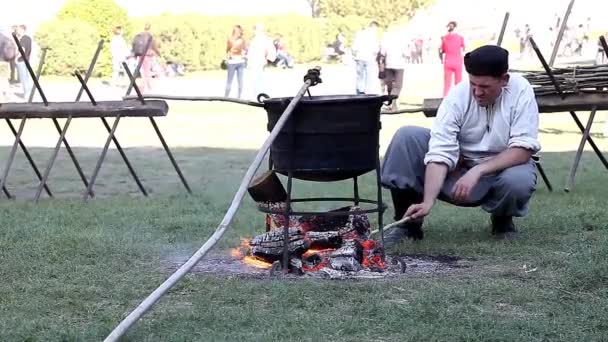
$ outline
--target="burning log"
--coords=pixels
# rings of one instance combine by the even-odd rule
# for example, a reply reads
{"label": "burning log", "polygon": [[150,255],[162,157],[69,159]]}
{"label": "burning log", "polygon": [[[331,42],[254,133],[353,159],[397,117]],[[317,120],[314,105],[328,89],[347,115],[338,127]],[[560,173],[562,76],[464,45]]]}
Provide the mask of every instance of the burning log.
{"label": "burning log", "polygon": [[[278,260],[282,257],[283,253],[284,241],[283,230],[273,230],[271,231],[257,236],[252,239],[249,244],[253,255],[260,258],[271,261]],[[294,255],[298,256],[304,253],[308,249],[309,245],[308,241],[304,239],[304,235],[300,229],[289,229],[289,236],[288,247],[290,255]]]}
{"label": "burning log", "polygon": [[331,253],[329,260],[331,267],[336,270],[349,271],[354,271],[354,272],[362,270],[363,268],[361,264],[363,260],[363,246],[358,241],[354,240],[349,240],[339,249]]}
{"label": "burning log", "polygon": [[325,248],[334,248],[339,247],[342,243],[342,238],[339,232],[335,231],[323,232],[318,232],[312,231],[305,234],[310,243],[310,248],[314,248],[318,249]]}
{"label": "burning log", "polygon": [[303,265],[303,263],[301,259],[299,258],[291,258],[289,262],[289,267],[291,272],[295,274],[300,275],[304,274]]}
{"label": "burning log", "polygon": [[[336,231],[345,228],[349,220],[349,213],[344,215],[336,216],[323,216],[317,215],[304,218],[300,220],[303,224],[307,225],[311,230],[319,232]],[[352,207],[348,206],[332,210],[331,212],[352,210]]]}
{"label": "burning log", "polygon": [[371,226],[368,217],[364,214],[360,214],[356,212],[359,208],[354,206],[351,210],[352,214],[350,215],[347,223],[344,229],[340,230],[343,238],[348,239],[363,238],[367,238],[370,232],[370,228]]}

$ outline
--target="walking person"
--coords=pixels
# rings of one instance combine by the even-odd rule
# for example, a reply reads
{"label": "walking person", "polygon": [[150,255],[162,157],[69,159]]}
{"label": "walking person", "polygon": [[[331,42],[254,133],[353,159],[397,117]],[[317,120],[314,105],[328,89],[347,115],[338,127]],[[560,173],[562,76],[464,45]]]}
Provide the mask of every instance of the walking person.
{"label": "walking person", "polygon": [[[387,33],[381,47],[381,54],[384,58],[384,77],[383,82],[386,94],[399,96],[403,85],[404,70],[406,66],[409,49],[406,40],[399,35],[397,31],[393,30]],[[398,110],[397,100],[394,100],[391,105],[390,110]]]}
{"label": "walking person", "polygon": [[242,97],[244,71],[246,64],[246,58],[245,60],[247,45],[246,47],[246,42],[243,36],[243,31],[241,25],[235,25],[233,28],[232,33],[227,42],[227,57],[226,61],[227,73],[227,79],[224,97],[229,97],[235,73],[237,77],[238,87],[238,98]]}
{"label": "walking person", "polygon": [[376,21],[372,21],[366,28],[358,32],[353,43],[352,49],[355,62],[356,62],[356,94],[366,94],[370,81],[377,76],[378,64],[377,60],[380,50],[380,43],[377,36],[377,29],[379,25]]}
{"label": "walking person", "polygon": [[[9,64],[15,60],[16,54],[16,48],[12,38],[9,33],[0,31],[0,68],[5,68],[8,72]],[[0,102],[4,102],[8,101],[9,95],[9,79],[3,77],[0,81]]]}
{"label": "walking person", "polygon": [[[152,80],[154,73],[153,66],[154,68],[154,59],[161,54],[160,53],[156,42],[151,32],[151,24],[146,23],[144,27],[144,31],[139,33],[134,37],[132,49],[133,56],[143,59],[140,71],[141,79],[138,85],[141,91],[144,92],[149,91],[152,87]],[[150,39],[151,41],[150,47],[146,52],[146,47]]]}
{"label": "walking person", "polygon": [[[33,86],[33,82],[28,72],[24,58],[24,56],[19,55],[17,58],[17,62],[16,64],[19,77],[20,81],[22,85],[23,93],[23,97],[27,98],[31,92]],[[26,34],[26,25],[18,25],[16,32],[20,43],[25,53],[25,58],[30,62],[30,58],[32,50],[32,40],[30,36]]]}
{"label": "walking person", "polygon": [[[9,84],[17,84],[21,83],[19,81],[16,64],[16,62],[17,64],[16,57],[9,61],[10,69],[10,73]],[[11,32],[16,34],[17,32],[17,26],[15,25],[11,27]],[[11,37],[11,41],[12,43],[12,39]]]}
{"label": "walking person", "polygon": [[443,97],[446,97],[452,85],[452,81],[454,78],[454,86],[460,83],[462,79],[463,61],[463,53],[465,46],[463,37],[455,32],[454,32],[458,24],[454,21],[450,21],[447,26],[448,33],[442,37],[442,41],[440,51],[440,55],[444,68],[444,78]]}
{"label": "walking person", "polygon": [[264,72],[268,62],[276,60],[276,49],[271,40],[264,31],[264,26],[261,24],[257,24],[254,28],[254,36],[250,42],[247,51],[247,65],[250,82],[251,82],[252,98],[255,98],[258,94],[262,93],[265,88],[265,81]]}
{"label": "walking person", "polygon": [[114,33],[110,44],[110,50],[112,58],[112,82],[114,86],[119,86],[121,74],[124,74],[122,63],[127,60],[130,54],[130,51],[126,42],[122,34],[122,26],[118,26],[114,28],[113,33]]}

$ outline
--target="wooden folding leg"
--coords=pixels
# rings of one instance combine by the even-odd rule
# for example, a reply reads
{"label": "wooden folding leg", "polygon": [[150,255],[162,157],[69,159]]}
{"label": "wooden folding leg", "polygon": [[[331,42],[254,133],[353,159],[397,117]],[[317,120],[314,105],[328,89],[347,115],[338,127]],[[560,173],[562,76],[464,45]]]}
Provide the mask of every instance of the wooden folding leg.
{"label": "wooden folding leg", "polygon": [[108,137],[98,160],[95,168],[92,175],[87,188],[83,196],[83,201],[87,201],[92,190],[97,177],[99,172],[107,153],[109,146],[112,141],[114,137],[115,132],[120,121],[120,116],[117,116],[111,129],[110,130]]}
{"label": "wooden folding leg", "polygon": [[575,157],[566,186],[564,190],[567,192],[571,191],[574,183],[576,172],[578,168],[584,149],[585,145],[589,138],[591,129],[592,127],[596,112],[596,108],[593,108],[591,111],[586,125],[577,151]]}
{"label": "wooden folding leg", "polygon": [[540,156],[536,155],[535,154],[532,158],[536,167],[542,178],[549,191],[552,192],[553,188],[548,178],[540,161]]}
{"label": "wooden folding leg", "polygon": [[21,140],[21,136],[24,130],[26,120],[22,119],[19,129],[16,133],[14,142],[10,151],[9,156],[4,168],[2,175],[0,179],[0,188],[3,189],[5,188],[6,180],[8,176],[11,167],[18,147]]}
{"label": "wooden folding leg", "polygon": [[[144,196],[149,196],[143,184],[137,175],[129,160],[126,155],[114,133],[112,133],[112,140],[114,143],[121,156],[131,175],[135,181],[138,187]],[[109,134],[112,130],[105,117],[100,118]],[[116,120],[117,122],[120,117],[117,117]]]}
{"label": "wooden folding leg", "polygon": [[192,192],[184,176],[175,159],[160,130],[154,118],[153,117],[149,117],[153,127],[163,146],[170,160],[180,179],[187,191],[191,194]]}

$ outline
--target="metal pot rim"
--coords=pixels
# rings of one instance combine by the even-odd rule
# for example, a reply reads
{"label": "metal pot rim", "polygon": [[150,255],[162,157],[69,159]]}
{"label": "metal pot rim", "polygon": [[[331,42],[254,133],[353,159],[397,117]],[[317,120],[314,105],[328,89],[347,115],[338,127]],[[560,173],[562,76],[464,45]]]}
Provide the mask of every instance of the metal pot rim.
{"label": "metal pot rim", "polygon": [[[383,102],[389,100],[393,100],[398,97],[395,95],[379,95],[371,94],[355,95],[351,94],[347,95],[322,95],[307,97],[303,97],[300,101],[300,103],[320,104],[329,103],[349,103],[363,101],[378,101]],[[279,104],[289,102],[294,98],[292,97],[280,97],[276,98],[268,98],[263,100],[263,104]]]}

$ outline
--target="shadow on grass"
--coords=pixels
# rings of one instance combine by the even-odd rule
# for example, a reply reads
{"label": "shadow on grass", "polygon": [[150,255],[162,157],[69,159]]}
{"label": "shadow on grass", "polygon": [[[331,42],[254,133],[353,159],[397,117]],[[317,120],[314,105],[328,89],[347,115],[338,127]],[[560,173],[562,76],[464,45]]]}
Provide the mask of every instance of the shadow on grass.
{"label": "shadow on grass", "polygon": [[[513,243],[494,241],[488,238],[487,215],[477,208],[465,209],[441,204],[437,206],[426,224],[427,236],[421,243],[404,243],[398,250],[407,254],[475,258],[474,266],[453,277],[433,275],[392,281],[344,282],[248,280],[188,275],[128,334],[132,340],[326,340],[339,341],[372,340],[402,341],[433,340],[602,340],[606,327],[604,316],[608,303],[604,284],[608,281],[608,222],[605,207],[608,173],[591,153],[585,153],[573,192],[566,194],[561,189],[574,153],[543,153],[543,164],[557,191],[550,193],[540,183],[527,218],[518,220],[524,239]],[[169,252],[182,251],[188,256],[202,245],[218,224],[255,153],[251,151],[203,148],[174,148],[175,155],[195,193],[186,195],[162,149],[134,148],[126,151],[152,196],[142,198],[116,152],[111,151],[96,188],[100,198],[85,205],[76,196],[83,190],[69,159],[63,150],[49,184],[61,199],[48,200],[36,205],[29,200],[1,201],[0,262],[0,303],[4,313],[0,319],[0,340],[100,340],[169,275],[161,259]],[[237,245],[240,239],[263,231],[264,217],[247,197],[230,229],[217,247],[221,250]],[[35,177],[21,154],[7,183],[24,200],[34,191]],[[296,195],[347,195],[353,190],[348,182],[314,184],[295,182]],[[76,149],[87,175],[93,168],[99,149]],[[376,190],[372,174],[361,177],[360,195],[373,198]],[[31,149],[40,166],[50,153],[49,149]],[[5,160],[8,148],[1,148],[0,160]]]}
{"label": "shadow on grass", "polygon": [[[218,223],[227,209],[247,169],[254,158],[257,151],[201,147],[197,148],[174,148],[173,152],[178,163],[193,191],[193,196],[188,195],[162,148],[129,148],[124,150],[150,195],[149,201],[165,203],[177,198],[187,207],[191,201],[213,204],[214,210],[208,212]],[[542,163],[555,190],[550,194],[539,175],[537,190],[531,204],[531,216],[522,222],[534,222],[536,217],[543,217],[534,225],[543,225],[556,217],[546,213],[556,213],[559,217],[566,209],[569,217],[575,217],[589,208],[582,203],[601,203],[608,185],[608,173],[592,152],[584,152],[572,193],[566,195],[562,190],[573,158],[574,152],[547,153],[543,155]],[[117,203],[137,207],[144,198],[116,150],[110,150],[105,160],[94,189],[99,205],[112,207]],[[460,208],[441,203],[426,224],[434,226],[445,226],[445,222],[449,222],[450,237],[442,235],[444,230],[437,230],[438,238],[461,242],[487,238],[485,229],[482,235],[477,235],[477,226],[485,226],[485,214],[478,208]],[[62,148],[48,182],[56,198],[44,202],[61,204],[60,199],[79,202],[84,192],[84,187],[66,151]],[[38,184],[35,175],[23,154],[19,152],[9,175],[7,186],[19,203],[25,202],[29,207]],[[352,181],[321,183],[294,181],[294,197],[352,197]],[[74,150],[88,178],[101,151],[96,148],[78,148]],[[254,202],[246,195],[244,203],[241,207],[247,220],[258,221],[259,225],[244,228],[242,232],[250,232],[260,228],[263,214],[256,212]],[[363,198],[376,199],[375,174],[371,172],[360,178],[360,193]],[[30,152],[41,170],[45,166],[52,150],[47,148],[31,148]],[[390,207],[384,216],[384,224],[392,221],[392,205],[389,192],[384,190],[383,201]],[[306,209],[325,210],[335,209],[338,204],[317,203],[303,205]],[[4,146],[0,150],[0,161],[6,161],[9,148]],[[266,170],[268,165],[265,160],[257,172]],[[376,225],[376,215],[370,215],[371,222]]]}

